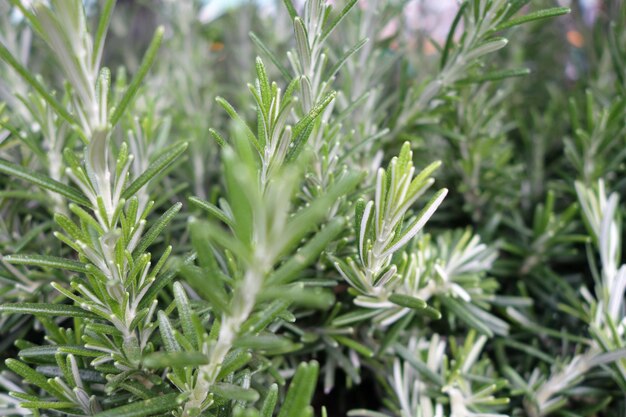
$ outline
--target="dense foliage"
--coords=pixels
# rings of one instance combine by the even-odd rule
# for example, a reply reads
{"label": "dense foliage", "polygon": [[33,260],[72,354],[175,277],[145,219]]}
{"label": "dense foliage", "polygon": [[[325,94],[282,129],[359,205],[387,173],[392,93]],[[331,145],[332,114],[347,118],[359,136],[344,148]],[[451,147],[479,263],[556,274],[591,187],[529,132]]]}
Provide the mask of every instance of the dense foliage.
{"label": "dense foliage", "polygon": [[284,417],[317,416],[403,417],[626,416],[626,265],[621,265],[626,135],[626,6],[619,0],[569,2],[514,0],[427,0],[200,2],[193,0],[115,1],[47,0],[0,0],[0,357],[0,415]]}

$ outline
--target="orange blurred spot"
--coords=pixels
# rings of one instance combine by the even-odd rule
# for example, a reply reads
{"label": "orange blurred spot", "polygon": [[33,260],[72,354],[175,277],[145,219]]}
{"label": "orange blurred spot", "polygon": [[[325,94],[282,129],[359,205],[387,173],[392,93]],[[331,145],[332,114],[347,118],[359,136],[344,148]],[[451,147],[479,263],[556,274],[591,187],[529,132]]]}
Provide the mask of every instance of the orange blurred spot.
{"label": "orange blurred spot", "polygon": [[426,55],[432,55],[436,53],[437,51],[437,49],[433,44],[431,40],[425,40],[423,46],[423,50]]}
{"label": "orange blurred spot", "polygon": [[215,42],[211,44],[210,49],[213,52],[218,52],[224,49],[224,44],[220,42]]}
{"label": "orange blurred spot", "polygon": [[580,48],[584,45],[584,41],[583,37],[581,33],[575,30],[569,30],[566,34],[567,39],[570,44],[577,48]]}

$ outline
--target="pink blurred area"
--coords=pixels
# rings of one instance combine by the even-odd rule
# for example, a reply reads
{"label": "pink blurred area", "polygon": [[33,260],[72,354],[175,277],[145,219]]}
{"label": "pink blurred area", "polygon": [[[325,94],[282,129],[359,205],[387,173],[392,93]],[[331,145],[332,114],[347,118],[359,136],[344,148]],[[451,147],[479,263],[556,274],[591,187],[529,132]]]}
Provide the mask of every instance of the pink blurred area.
{"label": "pink blurred area", "polygon": [[[401,19],[404,27],[410,31],[419,31],[427,34],[438,42],[445,40],[449,28],[459,7],[458,0],[410,0],[405,6]],[[400,26],[400,20],[397,18],[387,24],[379,34],[379,38],[383,39],[388,38],[396,34]],[[368,4],[367,0],[359,2],[360,7],[367,8]]]}
{"label": "pink blurred area", "polygon": [[410,30],[421,31],[428,34],[434,40],[439,43],[444,42],[450,26],[459,8],[459,2],[456,0],[412,0],[405,6],[404,13],[405,23]]}
{"label": "pink blurred area", "polygon": [[[396,34],[401,26],[411,32],[421,32],[440,44],[445,41],[450,26],[460,6],[460,0],[409,0],[404,7],[402,17],[394,19],[385,26],[379,35],[380,39],[388,38]],[[577,7],[580,11],[585,24],[589,26],[593,25],[605,5],[605,1],[601,0],[557,0],[553,6]],[[358,6],[364,9],[371,7],[372,0],[360,0]],[[329,4],[337,5],[342,2],[337,0],[328,0]]]}

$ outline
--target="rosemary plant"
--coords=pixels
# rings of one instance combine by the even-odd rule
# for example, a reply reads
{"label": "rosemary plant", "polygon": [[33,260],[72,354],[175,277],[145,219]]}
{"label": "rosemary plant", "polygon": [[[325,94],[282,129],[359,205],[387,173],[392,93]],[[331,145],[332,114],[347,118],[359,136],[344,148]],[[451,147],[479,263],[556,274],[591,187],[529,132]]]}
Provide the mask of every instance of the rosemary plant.
{"label": "rosemary plant", "polygon": [[[626,9],[621,1],[571,2],[572,10],[541,0],[465,0],[445,5],[446,1],[285,1],[230,2],[193,0],[140,2],[108,0],[0,0],[0,356],[0,416],[184,417],[419,417],[610,416],[626,414],[626,265],[622,264],[626,95]],[[431,28],[447,27],[445,37]]]}

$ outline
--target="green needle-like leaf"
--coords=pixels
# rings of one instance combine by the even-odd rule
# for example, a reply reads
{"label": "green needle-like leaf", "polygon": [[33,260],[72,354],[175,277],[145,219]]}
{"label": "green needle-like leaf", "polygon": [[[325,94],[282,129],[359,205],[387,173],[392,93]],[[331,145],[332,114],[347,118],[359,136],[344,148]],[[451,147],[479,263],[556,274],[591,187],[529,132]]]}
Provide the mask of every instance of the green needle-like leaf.
{"label": "green needle-like leaf", "polygon": [[417,310],[421,310],[427,308],[427,303],[420,299],[413,297],[405,295],[399,294],[394,294],[388,297],[390,301],[400,306],[409,308]]}
{"label": "green needle-like leaf", "polygon": [[72,354],[77,356],[92,357],[97,357],[102,355],[102,352],[89,349],[79,345],[49,345],[45,346],[37,346],[19,350],[19,356],[22,358],[33,358],[49,356],[54,357],[57,353]]}
{"label": "green needle-like leaf", "polygon": [[253,402],[258,400],[259,396],[258,392],[254,390],[250,389],[246,389],[234,384],[226,383],[218,383],[212,387],[212,392],[226,399],[238,401]]}
{"label": "green needle-like leaf", "polygon": [[6,175],[14,178],[18,178],[59,194],[75,202],[84,206],[89,206],[90,202],[76,189],[65,184],[61,183],[46,176],[5,160],[0,159],[0,172]]}
{"label": "green needle-like leaf", "polygon": [[34,75],[27,70],[10,52],[0,41],[0,58],[12,67],[24,80],[34,88],[37,92],[57,113],[61,117],[71,124],[71,125],[76,124],[74,117],[68,112],[64,106],[55,99],[53,95],[48,92],[48,89],[41,84]]}
{"label": "green needle-like leaf", "polygon": [[232,222],[221,209],[214,205],[206,201],[200,199],[196,197],[189,197],[189,202],[193,205],[206,211],[210,215],[223,222],[227,225],[232,227],[233,223]]}
{"label": "green needle-like leaf", "polygon": [[162,215],[144,235],[135,248],[134,252],[135,256],[143,254],[154,241],[160,236],[162,232],[173,219],[182,207],[182,203],[176,203]]}
{"label": "green needle-like leaf", "polygon": [[179,406],[178,398],[178,394],[165,394],[148,400],[135,402],[131,404],[111,409],[98,413],[94,414],[94,417],[144,417],[160,415]]}
{"label": "green needle-like leaf", "polygon": [[198,352],[155,352],[148,355],[142,360],[144,365],[149,368],[161,369],[171,367],[177,367],[198,366],[208,364],[208,356]]}
{"label": "green needle-like leaf", "polygon": [[188,144],[185,142],[176,145],[162,155],[155,161],[138,177],[126,188],[122,194],[122,198],[127,199],[131,198],[134,195],[153,178],[161,173],[179,157],[184,153],[187,148]]}
{"label": "green needle-like leaf", "polygon": [[181,347],[176,338],[173,327],[169,320],[167,316],[163,311],[159,311],[158,314],[159,325],[159,329],[165,348],[169,352],[181,352]]}
{"label": "green needle-like leaf", "polygon": [[277,417],[301,417],[303,412],[309,405],[317,383],[317,378],[319,366],[317,362],[313,361],[309,363],[301,363],[298,367],[293,379],[289,387],[285,401]]}
{"label": "green needle-like leaf", "polygon": [[8,304],[0,305],[0,313],[13,314],[30,314],[38,316],[51,317],[71,317],[97,319],[99,316],[75,306],[62,304],[30,303],[15,303],[13,304]]}
{"label": "green needle-like leaf", "polygon": [[155,60],[162,41],[164,31],[164,27],[158,27],[145,54],[141,64],[135,76],[117,105],[110,119],[111,125],[115,126],[124,113],[139,89],[144,79]]}
{"label": "green needle-like leaf", "polygon": [[199,340],[200,335],[197,335],[193,321],[193,312],[185,290],[180,282],[176,282],[173,286],[175,300],[179,317],[184,334],[194,347],[199,348]]}
{"label": "green needle-like leaf", "polygon": [[86,273],[88,272],[85,264],[75,261],[58,257],[43,255],[37,255],[33,254],[27,255],[20,255],[17,254],[13,255],[7,255],[2,258],[7,262],[13,264],[26,265],[62,269],[75,272]]}
{"label": "green needle-like leaf", "polygon": [[567,7],[554,7],[556,8],[551,8],[529,13],[525,15],[515,18],[506,21],[495,28],[495,31],[498,31],[529,22],[558,16],[570,13],[571,9]]}

